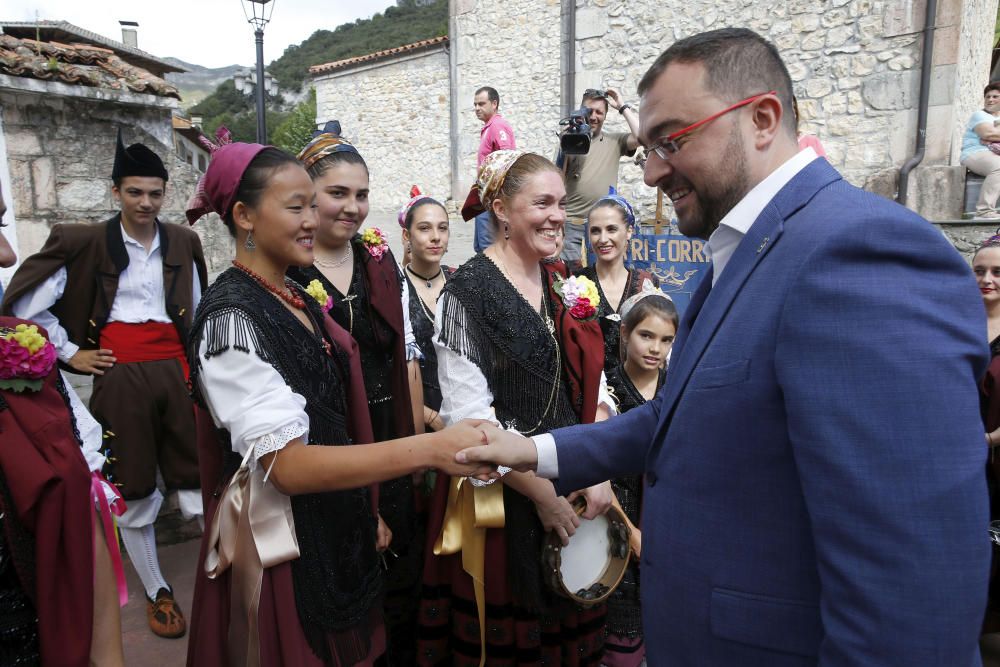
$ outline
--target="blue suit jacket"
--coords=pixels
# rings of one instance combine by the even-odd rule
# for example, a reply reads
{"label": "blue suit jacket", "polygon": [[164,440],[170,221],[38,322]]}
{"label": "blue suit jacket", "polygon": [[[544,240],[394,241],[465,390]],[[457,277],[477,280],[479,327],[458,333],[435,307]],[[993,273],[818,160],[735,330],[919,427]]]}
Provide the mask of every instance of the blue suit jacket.
{"label": "blue suit jacket", "polygon": [[969,666],[979,664],[977,640],[985,604],[990,551],[984,466],[986,453],[976,385],[988,362],[984,309],[969,268],[938,230],[908,210],[847,184],[825,160],[816,159],[782,189],[751,227],[713,289],[710,274],[698,289],[680,325],[666,385],[652,402],[605,423],[555,430],[561,489],[577,489],[615,476],[645,472],[642,568],[643,620],[650,665],[716,665],[726,667],[825,665]]}

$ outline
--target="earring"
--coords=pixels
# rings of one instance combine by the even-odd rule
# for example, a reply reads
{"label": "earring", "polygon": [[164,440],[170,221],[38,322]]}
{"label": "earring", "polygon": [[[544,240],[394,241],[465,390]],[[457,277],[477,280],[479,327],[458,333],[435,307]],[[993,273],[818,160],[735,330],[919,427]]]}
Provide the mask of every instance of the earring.
{"label": "earring", "polygon": [[245,241],[244,246],[246,250],[251,251],[255,250],[256,246],[252,236],[253,232],[250,230]]}
{"label": "earring", "polygon": [[510,236],[509,231],[509,223],[506,221],[504,221],[504,232],[505,240],[509,240]]}

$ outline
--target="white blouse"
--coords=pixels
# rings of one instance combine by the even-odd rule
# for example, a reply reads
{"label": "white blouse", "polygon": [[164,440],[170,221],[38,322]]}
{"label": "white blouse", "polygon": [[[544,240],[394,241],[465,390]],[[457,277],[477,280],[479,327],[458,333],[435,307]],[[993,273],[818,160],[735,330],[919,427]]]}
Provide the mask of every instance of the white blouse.
{"label": "white blouse", "polygon": [[[466,356],[454,351],[439,341],[443,319],[444,303],[455,298],[446,292],[439,298],[436,306],[434,343],[438,362],[438,378],[442,395],[442,403],[439,415],[445,424],[450,425],[464,419],[487,419],[504,428],[497,420],[493,406],[494,398],[488,386],[488,382],[479,367]],[[611,415],[616,414],[616,408],[607,387],[607,380],[602,370],[598,400],[598,405],[604,405]],[[452,306],[461,309],[461,305],[456,303]]]}
{"label": "white blouse", "polygon": [[226,315],[229,324],[224,337],[231,349],[206,359],[207,341],[204,336],[199,345],[201,370],[198,376],[201,393],[216,425],[229,431],[233,450],[242,457],[252,448],[254,452],[251,460],[255,461],[266,454],[279,450],[296,439],[308,440],[309,419],[305,411],[306,399],[291,389],[277,370],[258,356],[255,350],[246,353],[234,349],[236,320],[241,319],[240,326],[256,328],[246,315],[237,311]]}

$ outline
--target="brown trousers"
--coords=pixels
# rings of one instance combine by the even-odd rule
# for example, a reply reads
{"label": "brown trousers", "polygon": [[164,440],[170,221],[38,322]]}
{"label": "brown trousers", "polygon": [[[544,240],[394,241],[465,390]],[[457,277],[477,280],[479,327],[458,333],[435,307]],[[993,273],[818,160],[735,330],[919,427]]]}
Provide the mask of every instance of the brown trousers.
{"label": "brown trousers", "polygon": [[105,430],[107,454],[115,459],[108,468],[126,501],[146,498],[156,489],[156,472],[158,466],[167,489],[196,489],[200,487],[194,409],[180,363],[176,359],[116,364],[102,376],[95,377],[90,409]]}

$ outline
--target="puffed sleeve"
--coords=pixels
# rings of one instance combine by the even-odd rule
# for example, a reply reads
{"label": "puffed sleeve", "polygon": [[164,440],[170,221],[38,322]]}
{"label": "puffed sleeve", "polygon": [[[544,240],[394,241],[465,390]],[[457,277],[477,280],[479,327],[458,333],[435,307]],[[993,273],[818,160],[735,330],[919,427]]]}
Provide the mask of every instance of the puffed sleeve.
{"label": "puffed sleeve", "polygon": [[405,352],[407,361],[420,360],[424,358],[413,332],[410,314],[409,302],[410,298],[419,298],[418,294],[411,296],[410,294],[408,281],[404,278],[401,284],[401,295],[404,333]]}
{"label": "puffed sleeve", "polygon": [[438,379],[442,396],[442,403],[439,414],[446,426],[467,418],[476,419],[486,419],[498,424],[492,404],[494,399],[485,377],[477,365],[467,356],[455,350],[441,341],[441,324],[444,320],[444,313],[446,306],[455,327],[468,320],[464,316],[465,311],[457,300],[445,291],[438,300],[436,310],[434,343],[438,364]]}
{"label": "puffed sleeve", "polygon": [[259,356],[254,350],[244,351],[236,347],[236,326],[254,328],[253,324],[246,315],[237,311],[226,313],[213,322],[211,318],[204,326],[213,330],[213,345],[221,335],[226,339],[228,348],[225,352],[206,356],[209,335],[202,338],[198,350],[201,361],[199,384],[203,397],[216,424],[230,432],[233,451],[242,456],[252,448],[254,452],[253,460],[284,447],[288,443],[300,438],[304,441],[308,438],[309,422],[305,409],[306,399],[293,391],[274,367]]}

